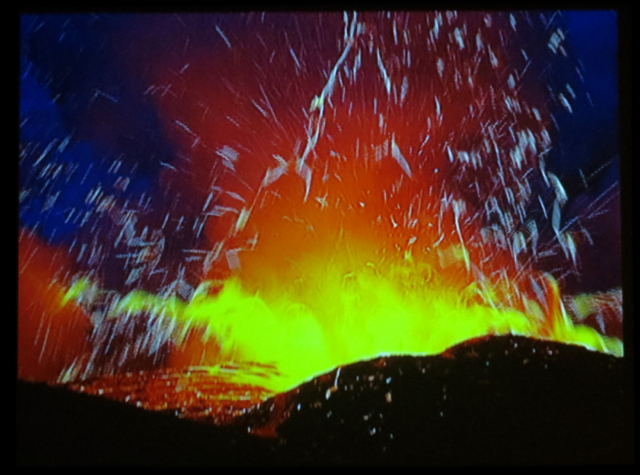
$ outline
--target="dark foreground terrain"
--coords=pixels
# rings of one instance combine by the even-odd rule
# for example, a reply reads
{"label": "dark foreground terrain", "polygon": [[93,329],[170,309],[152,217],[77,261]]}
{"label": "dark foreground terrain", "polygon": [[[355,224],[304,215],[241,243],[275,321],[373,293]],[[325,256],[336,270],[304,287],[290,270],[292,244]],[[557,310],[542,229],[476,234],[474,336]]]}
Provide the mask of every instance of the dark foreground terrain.
{"label": "dark foreground terrain", "polygon": [[171,415],[146,411],[124,404],[55,387],[17,381],[17,464],[22,465],[181,465],[348,464],[519,464],[632,463],[634,459],[634,422],[631,377],[624,359],[589,351],[583,348],[516,337],[495,337],[461,344],[442,355],[427,357],[389,357],[353,364],[317,378],[285,394],[281,394],[237,419],[235,424],[223,427],[179,419]]}

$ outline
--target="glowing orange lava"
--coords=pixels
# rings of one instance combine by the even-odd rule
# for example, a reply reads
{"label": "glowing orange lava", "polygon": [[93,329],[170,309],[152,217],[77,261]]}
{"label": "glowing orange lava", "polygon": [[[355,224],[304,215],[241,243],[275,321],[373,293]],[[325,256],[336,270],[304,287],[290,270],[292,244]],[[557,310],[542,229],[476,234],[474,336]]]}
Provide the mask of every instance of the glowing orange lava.
{"label": "glowing orange lava", "polygon": [[68,267],[64,254],[48,245],[33,235],[22,231],[19,238],[18,339],[18,378],[55,381],[63,370],[89,350],[87,338],[90,326],[89,319],[81,307],[73,302],[62,303],[68,285],[63,276],[64,269]]}

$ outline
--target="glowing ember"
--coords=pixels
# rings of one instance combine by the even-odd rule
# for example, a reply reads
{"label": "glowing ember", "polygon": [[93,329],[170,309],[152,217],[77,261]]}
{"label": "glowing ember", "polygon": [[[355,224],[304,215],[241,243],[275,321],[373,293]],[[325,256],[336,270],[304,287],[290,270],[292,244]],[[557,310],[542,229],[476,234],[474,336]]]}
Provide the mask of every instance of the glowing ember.
{"label": "glowing ember", "polygon": [[[435,355],[465,340],[487,335],[513,334],[574,344],[621,357],[622,341],[581,323],[595,307],[609,309],[609,320],[621,319],[621,291],[613,291],[613,297],[562,296],[564,274],[579,271],[578,251],[590,237],[577,220],[567,221],[563,214],[569,195],[546,161],[553,147],[552,99],[541,79],[545,66],[567,54],[563,31],[529,14],[435,13],[195,16],[171,24],[165,17],[143,19],[138,30],[116,34],[113,45],[136,44],[122,56],[120,67],[149,84],[145,96],[159,117],[175,155],[171,163],[159,160],[156,195],[125,198],[134,170],[121,171],[117,161],[108,168],[112,185],[91,188],[83,200],[90,208],[66,258],[45,271],[47,256],[62,249],[21,233],[19,377],[69,382],[90,392],[90,378],[113,378],[124,393],[103,395],[135,403],[125,388],[129,379],[145,379],[148,393],[165,393],[145,408],[225,414],[219,394],[225,394],[234,415],[272,392],[282,392],[341,365],[389,354]],[[173,49],[180,41],[181,55],[164,55],[162,45],[139,57],[160,29]],[[571,88],[554,99],[568,111],[576,107]],[[91,113],[107,113],[120,99],[95,92],[107,102]],[[231,380],[218,377],[222,367],[241,364]],[[180,371],[195,367],[213,368],[186,379]],[[277,370],[256,377],[255,365],[271,366]],[[180,23],[206,35],[186,36]],[[45,152],[25,146],[24,157]],[[76,143],[99,132],[81,131]],[[56,173],[52,164],[40,176]],[[37,347],[42,356],[33,361]]]}
{"label": "glowing ember", "polygon": [[[189,367],[179,372],[167,370],[148,371],[104,376],[98,379],[68,385],[70,389],[90,394],[98,395],[151,410],[169,412],[181,417],[220,424],[227,424],[237,417],[245,414],[247,410],[272,395],[255,383],[269,375],[269,368],[257,368],[253,366],[223,365],[224,366],[203,368]],[[240,374],[245,381],[250,376],[254,377],[253,384],[235,382],[235,377]]]}

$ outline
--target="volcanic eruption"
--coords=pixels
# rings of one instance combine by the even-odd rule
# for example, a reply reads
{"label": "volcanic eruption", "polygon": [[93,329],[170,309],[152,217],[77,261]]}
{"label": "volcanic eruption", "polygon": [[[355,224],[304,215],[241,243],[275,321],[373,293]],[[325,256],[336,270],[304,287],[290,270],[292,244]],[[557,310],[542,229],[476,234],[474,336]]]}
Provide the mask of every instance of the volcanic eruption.
{"label": "volcanic eruption", "polygon": [[584,261],[598,234],[597,216],[615,211],[619,179],[612,164],[590,163],[579,169],[584,188],[564,186],[556,145],[561,139],[560,118],[582,112],[588,101],[567,35],[555,13],[447,12],[384,12],[74,16],[25,16],[22,23],[21,90],[18,378],[58,384],[196,418],[214,411],[218,422],[231,420],[259,402],[345,365],[388,355],[435,355],[468,340],[495,335],[514,335],[575,345],[622,357],[622,295],[619,275],[601,288],[580,289]]}

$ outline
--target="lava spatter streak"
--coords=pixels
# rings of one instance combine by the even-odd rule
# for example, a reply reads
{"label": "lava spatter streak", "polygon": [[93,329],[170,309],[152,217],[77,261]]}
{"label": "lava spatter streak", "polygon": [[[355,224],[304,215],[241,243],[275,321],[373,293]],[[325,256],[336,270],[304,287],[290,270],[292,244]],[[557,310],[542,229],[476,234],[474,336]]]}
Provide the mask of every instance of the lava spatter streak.
{"label": "lava spatter streak", "polygon": [[[583,110],[587,95],[577,79],[557,80],[551,71],[576,63],[557,14],[454,12],[393,13],[353,12],[321,14],[133,15],[23,18],[20,226],[45,242],[21,240],[19,377],[68,383],[74,388],[190,417],[245,410],[251,404],[346,364],[390,354],[436,355],[463,341],[484,336],[511,334],[584,346],[621,357],[622,296],[615,275],[603,289],[576,285],[591,242],[605,242],[589,225],[593,217],[615,208],[617,181],[615,165],[603,179],[604,163],[579,169],[585,196],[595,197],[580,215],[572,189],[565,188],[555,154],[563,115]],[[31,245],[62,257],[54,273],[27,261]],[[214,369],[237,364],[232,380],[220,378]],[[255,379],[256,364],[276,368],[269,378]],[[59,344],[44,343],[50,330],[68,325],[68,333],[52,332]]]}

